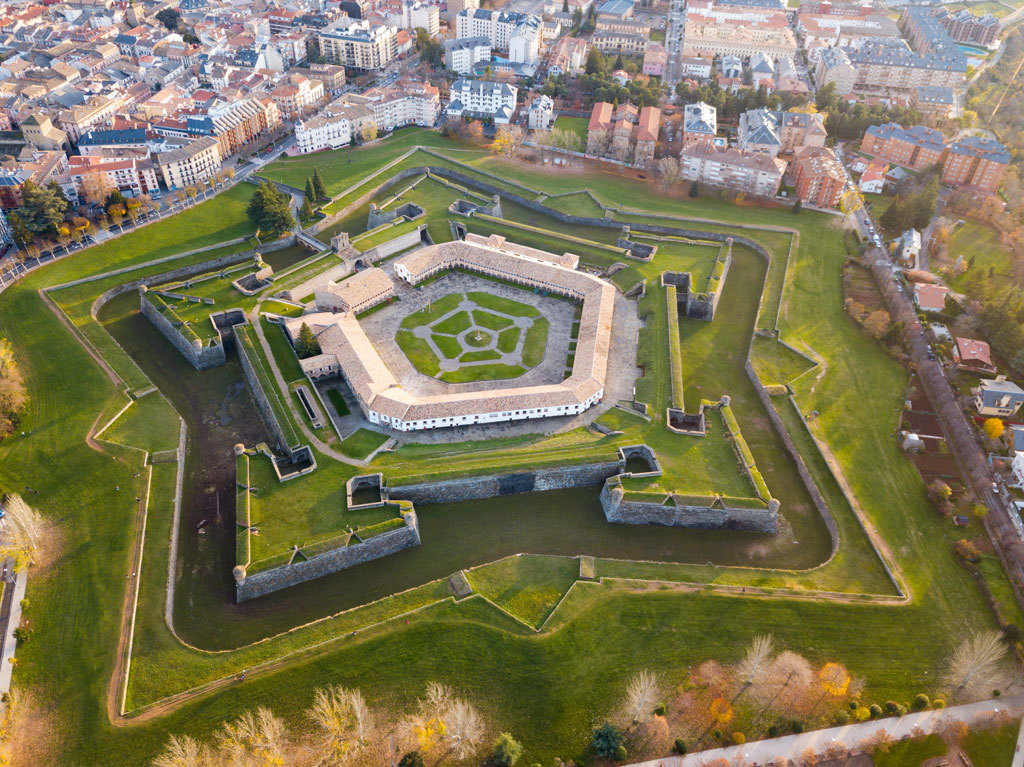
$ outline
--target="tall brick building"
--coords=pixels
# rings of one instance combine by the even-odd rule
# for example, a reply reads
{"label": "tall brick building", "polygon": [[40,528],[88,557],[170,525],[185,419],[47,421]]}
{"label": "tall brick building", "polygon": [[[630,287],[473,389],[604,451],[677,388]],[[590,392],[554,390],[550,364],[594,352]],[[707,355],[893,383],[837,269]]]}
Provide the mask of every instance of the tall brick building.
{"label": "tall brick building", "polygon": [[1006,147],[994,140],[972,136],[953,142],[947,150],[943,167],[942,182],[951,186],[969,186],[983,191],[995,192],[1004,173],[1010,162],[1010,155]]}
{"label": "tall brick building", "polygon": [[860,149],[866,153],[895,164],[915,170],[921,170],[942,160],[945,149],[943,135],[937,130],[918,125],[906,130],[896,123],[870,126],[865,132]]}
{"label": "tall brick building", "polygon": [[794,183],[796,194],[803,203],[825,208],[836,207],[839,203],[846,185],[846,177],[841,164],[831,149],[820,147],[807,147],[797,152],[794,164]]}

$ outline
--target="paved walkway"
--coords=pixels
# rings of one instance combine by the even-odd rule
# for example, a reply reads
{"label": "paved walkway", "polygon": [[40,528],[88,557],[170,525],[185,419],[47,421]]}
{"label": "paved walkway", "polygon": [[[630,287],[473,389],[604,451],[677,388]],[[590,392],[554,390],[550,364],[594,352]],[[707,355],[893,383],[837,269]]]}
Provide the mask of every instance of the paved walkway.
{"label": "paved walkway", "polygon": [[[7,582],[4,592],[0,614],[0,693],[5,693],[10,690],[13,667],[11,660],[15,653],[17,644],[13,631],[20,625],[22,608],[21,603],[25,595],[27,579],[26,571],[23,569],[16,573],[15,577]],[[8,559],[8,567],[12,563]]]}
{"label": "paved walkway", "polygon": [[[857,749],[861,743],[883,729],[894,741],[908,736],[918,727],[926,734],[934,733],[944,720],[960,720],[970,726],[1000,712],[1010,712],[1012,716],[1020,716],[1024,703],[1024,697],[994,699],[940,710],[931,710],[840,727],[826,729],[745,744],[634,764],[632,767],[700,767],[716,759],[726,759],[731,767],[749,767],[772,764],[772,760],[780,756],[790,759],[792,764],[799,764],[803,754],[809,748],[820,754],[833,742],[840,742],[852,750]],[[1024,767],[1024,757],[1019,752],[1014,758],[1013,767]],[[984,767],[1003,767],[997,764]]]}

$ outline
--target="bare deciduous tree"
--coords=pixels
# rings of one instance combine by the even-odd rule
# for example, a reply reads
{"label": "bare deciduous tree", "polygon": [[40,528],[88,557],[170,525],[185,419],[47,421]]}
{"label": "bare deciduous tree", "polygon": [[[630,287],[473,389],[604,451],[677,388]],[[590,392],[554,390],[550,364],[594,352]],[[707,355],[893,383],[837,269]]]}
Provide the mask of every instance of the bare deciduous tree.
{"label": "bare deciduous tree", "polygon": [[958,699],[982,698],[988,695],[1004,681],[1005,677],[1002,663],[1007,651],[1001,632],[994,630],[981,632],[977,632],[960,644],[951,656],[945,680],[951,692],[951,697]]}
{"label": "bare deciduous tree", "polygon": [[265,707],[259,707],[255,712],[247,711],[232,722],[226,722],[219,734],[221,749],[229,764],[241,767],[258,767],[284,764],[288,746],[287,731],[283,721]]}
{"label": "bare deciduous tree", "polygon": [[207,745],[203,744],[189,736],[180,737],[172,735],[163,751],[152,763],[154,767],[213,767],[217,762],[214,755]]}
{"label": "bare deciduous tree", "polygon": [[658,694],[658,684],[655,675],[649,671],[645,670],[639,672],[631,678],[626,688],[625,711],[631,723],[636,723],[650,715],[655,707]]}
{"label": "bare deciduous tree", "polygon": [[676,184],[680,177],[680,165],[675,157],[666,156],[659,159],[656,165],[656,171],[661,185],[666,189]]}
{"label": "bare deciduous tree", "polygon": [[480,745],[484,732],[484,726],[483,719],[472,705],[463,699],[452,699],[444,718],[447,733],[454,756],[458,759],[464,759],[472,755]]}
{"label": "bare deciduous tree", "polygon": [[43,517],[37,512],[18,494],[10,494],[3,498],[2,505],[5,512],[5,522],[0,537],[0,555],[11,557],[15,562],[15,569],[19,569],[34,561],[45,524]]}
{"label": "bare deciduous tree", "polygon": [[753,639],[743,658],[737,667],[737,674],[745,690],[762,681],[766,675],[773,650],[773,641],[771,635],[759,635]]}
{"label": "bare deciduous tree", "polygon": [[788,651],[783,651],[771,661],[767,668],[764,683],[752,689],[759,701],[764,704],[765,709],[793,711],[803,701],[812,682],[814,674],[810,663],[799,654]]}
{"label": "bare deciduous tree", "polygon": [[319,727],[318,742],[313,746],[318,765],[343,765],[364,747],[373,726],[371,715],[359,690],[351,690],[338,686],[331,686],[325,689],[316,689],[313,705],[306,713]]}

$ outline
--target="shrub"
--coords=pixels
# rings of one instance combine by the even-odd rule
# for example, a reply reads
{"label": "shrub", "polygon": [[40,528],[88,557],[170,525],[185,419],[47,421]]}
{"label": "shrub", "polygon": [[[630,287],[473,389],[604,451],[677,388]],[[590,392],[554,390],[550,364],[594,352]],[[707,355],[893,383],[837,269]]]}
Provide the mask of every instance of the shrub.
{"label": "shrub", "polygon": [[888,712],[894,713],[898,710],[899,704],[892,700],[886,701],[885,707]]}
{"label": "shrub", "polygon": [[503,732],[496,740],[492,754],[492,761],[499,767],[513,767],[522,755],[522,745],[517,741],[513,737],[509,732]]}
{"label": "shrub", "polygon": [[664,703],[659,703],[655,708],[653,713],[658,716],[666,716],[666,707]]}
{"label": "shrub", "polygon": [[1000,697],[1001,693],[1002,692],[998,689],[994,689],[992,692],[992,698],[996,698]]}
{"label": "shrub", "polygon": [[794,733],[799,734],[803,732],[805,728],[803,723],[799,720],[795,720],[792,725],[792,729]]}
{"label": "shrub", "polygon": [[936,699],[932,701],[932,707],[935,709],[945,709],[945,701],[941,699]]}
{"label": "shrub", "polygon": [[877,704],[870,704],[869,711],[872,718],[878,717],[883,713],[881,707]]}
{"label": "shrub", "polygon": [[424,761],[422,756],[419,751],[411,751],[402,756],[398,764],[401,767],[423,767]]}
{"label": "shrub", "polygon": [[681,738],[677,738],[674,742],[674,751],[678,754],[682,755],[686,754],[687,748],[685,740]]}
{"label": "shrub", "polygon": [[606,722],[599,727],[594,729],[592,736],[592,745],[598,755],[606,758],[610,758],[616,756],[617,751],[622,745],[622,735],[621,730],[609,722]]}
{"label": "shrub", "polygon": [[767,733],[770,738],[774,738],[778,736],[779,729],[777,725],[773,724],[768,727]]}
{"label": "shrub", "polygon": [[918,693],[913,700],[913,707],[916,709],[925,709],[930,706],[931,702],[928,696],[923,693]]}
{"label": "shrub", "polygon": [[619,745],[615,752],[615,759],[620,762],[625,761],[628,757],[628,751],[624,745]]}
{"label": "shrub", "polygon": [[715,739],[720,741],[722,739],[723,735],[722,731],[717,729],[713,731],[712,735]]}
{"label": "shrub", "polygon": [[836,725],[847,725],[850,721],[850,714],[844,710],[839,710],[834,718]]}
{"label": "shrub", "polygon": [[859,706],[859,705],[858,701],[854,700],[850,700],[852,701],[849,701],[848,706],[849,707],[851,711],[855,711]]}
{"label": "shrub", "polygon": [[732,739],[735,744],[739,745],[743,745],[746,741],[744,733],[738,731],[733,733],[732,734]]}
{"label": "shrub", "polygon": [[861,706],[857,706],[854,713],[854,717],[858,722],[862,722],[867,720],[871,716],[871,712],[867,707]]}

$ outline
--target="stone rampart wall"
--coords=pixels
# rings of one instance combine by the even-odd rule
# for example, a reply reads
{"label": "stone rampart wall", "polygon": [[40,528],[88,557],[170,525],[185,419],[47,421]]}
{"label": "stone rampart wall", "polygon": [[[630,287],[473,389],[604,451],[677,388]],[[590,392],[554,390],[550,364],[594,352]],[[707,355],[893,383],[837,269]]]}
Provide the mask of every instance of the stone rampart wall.
{"label": "stone rampart wall", "polygon": [[494,475],[488,475],[389,487],[384,488],[389,498],[408,500],[416,504],[448,503],[489,498],[497,496],[571,488],[600,486],[605,480],[624,471],[624,463],[617,460],[600,463],[540,469]]}
{"label": "stone rampart wall", "polygon": [[198,370],[203,370],[224,364],[226,359],[223,343],[206,346],[199,345],[184,336],[180,331],[151,301],[147,300],[144,292],[140,290],[140,310],[186,359],[194,367]]}
{"label": "stone rampart wall", "polygon": [[313,556],[308,559],[244,577],[236,583],[236,597],[238,602],[242,602],[379,558],[419,545],[420,538],[415,510],[404,514],[406,526],[374,537],[355,545],[337,548]]}
{"label": "stone rampart wall", "polygon": [[830,534],[831,542],[831,556],[835,554],[839,543],[839,533],[837,525],[824,498],[810,473],[808,468],[774,406],[768,393],[748,360],[745,366],[746,373],[752,382],[776,431],[782,440],[793,461],[799,475]]}
{"label": "stone rampart wall", "polygon": [[376,262],[393,254],[420,244],[421,240],[421,232],[422,226],[413,231],[408,232],[384,243],[378,245],[364,252],[361,256],[370,263]]}
{"label": "stone rampart wall", "polygon": [[249,358],[244,344],[237,343],[237,328],[246,326],[247,322],[242,324],[233,326],[232,331],[236,338],[236,347],[245,377],[264,422],[277,443],[279,450],[287,456],[291,457],[291,445],[288,445],[282,428],[278,421],[256,374],[252,362]]}
{"label": "stone rampart wall", "polygon": [[[351,272],[351,265],[347,262],[341,262],[295,287],[277,294],[291,301],[297,302],[315,292],[326,287],[329,282],[341,280]],[[329,263],[329,258],[324,260]]]}
{"label": "stone rampart wall", "polygon": [[658,503],[624,500],[622,489],[605,485],[599,497],[608,522],[629,524],[674,526],[704,529],[736,530],[772,534],[778,532],[777,507],[761,508],[715,508],[684,505],[667,506]]}

